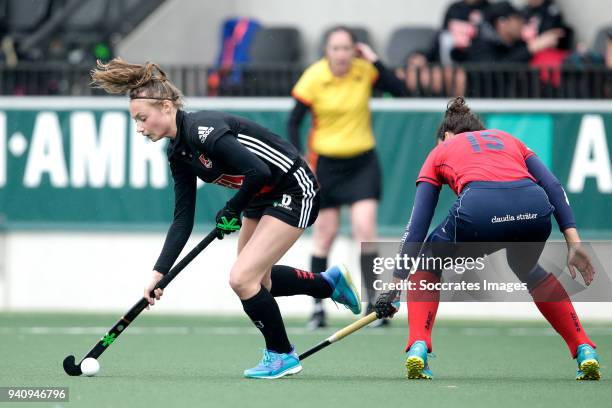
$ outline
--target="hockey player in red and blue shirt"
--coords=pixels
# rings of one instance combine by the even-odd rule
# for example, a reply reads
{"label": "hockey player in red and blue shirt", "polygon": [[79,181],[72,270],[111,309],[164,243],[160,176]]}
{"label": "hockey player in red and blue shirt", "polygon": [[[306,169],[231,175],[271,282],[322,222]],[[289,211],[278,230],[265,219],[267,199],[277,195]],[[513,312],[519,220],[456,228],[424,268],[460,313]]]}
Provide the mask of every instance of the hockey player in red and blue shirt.
{"label": "hockey player in red and blue shirt", "polygon": [[[565,341],[573,358],[577,358],[578,368],[576,380],[600,380],[599,359],[594,344],[586,334],[565,290],[554,275],[546,271],[537,263],[551,230],[550,214],[553,214],[567,243],[568,251],[567,264],[572,278],[576,279],[576,268],[580,272],[586,285],[590,285],[594,278],[595,271],[579,237],[571,208],[561,184],[536,155],[514,136],[500,130],[485,129],[481,121],[469,108],[461,96],[450,102],[438,132],[438,145],[430,152],[418,176],[415,200],[410,220],[403,238],[400,254],[416,259],[418,255],[431,255],[434,247],[457,248],[457,243],[470,242],[488,243],[482,249],[488,254],[506,247],[509,266],[528,289],[538,309]],[[409,338],[406,347],[407,377],[413,379],[433,379],[427,360],[427,353],[432,351],[431,335],[439,303],[440,291],[426,290],[419,283],[425,280],[428,289],[440,282],[441,270],[422,268],[412,272],[409,279],[417,290],[408,290]],[[445,220],[426,237],[443,184],[448,184],[458,197]],[[389,291],[380,295],[376,304],[378,318],[392,316],[397,310],[392,303],[398,299],[399,291]],[[408,271],[396,269],[393,276],[396,283],[408,278]],[[507,242],[530,242],[518,249]]]}

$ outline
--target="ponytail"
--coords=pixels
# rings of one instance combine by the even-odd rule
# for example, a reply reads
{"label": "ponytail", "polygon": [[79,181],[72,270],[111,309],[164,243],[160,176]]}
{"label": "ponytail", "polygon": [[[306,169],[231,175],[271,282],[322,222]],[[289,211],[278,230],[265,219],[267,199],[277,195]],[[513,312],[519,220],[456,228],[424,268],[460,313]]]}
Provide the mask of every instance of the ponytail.
{"label": "ponytail", "polygon": [[183,104],[183,95],[168,79],[166,73],[162,70],[158,64],[148,62],[143,65],[139,64],[132,64],[124,61],[120,58],[115,58],[107,63],[102,63],[98,59],[96,69],[91,70],[92,86],[103,89],[110,94],[128,94],[131,99],[155,99],[160,103],[164,100],[169,100],[173,102],[174,106],[178,109],[182,108]]}

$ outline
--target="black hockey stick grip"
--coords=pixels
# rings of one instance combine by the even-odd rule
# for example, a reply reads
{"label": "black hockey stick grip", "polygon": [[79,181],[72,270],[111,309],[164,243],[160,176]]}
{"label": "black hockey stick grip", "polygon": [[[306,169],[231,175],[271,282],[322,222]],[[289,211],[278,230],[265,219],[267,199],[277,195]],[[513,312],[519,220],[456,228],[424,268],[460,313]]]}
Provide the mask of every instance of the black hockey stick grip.
{"label": "black hockey stick grip", "polygon": [[[142,297],[109,331],[87,354],[83,359],[88,358],[98,358],[136,318],[148,305],[146,298]],[[164,288],[199,254],[217,237],[217,231],[214,229],[201,241],[183,258],[156,284],[155,288]],[[72,376],[81,375],[80,363],[76,364],[74,356],[70,355],[64,359],[63,367],[66,373]],[[150,296],[154,296],[153,291]]]}

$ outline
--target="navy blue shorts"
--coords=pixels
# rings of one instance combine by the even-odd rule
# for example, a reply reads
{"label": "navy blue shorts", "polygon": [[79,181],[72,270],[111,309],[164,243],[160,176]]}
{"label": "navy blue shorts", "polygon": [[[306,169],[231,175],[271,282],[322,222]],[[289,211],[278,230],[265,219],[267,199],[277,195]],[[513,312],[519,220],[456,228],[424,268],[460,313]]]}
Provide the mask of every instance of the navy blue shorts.
{"label": "navy blue shorts", "polygon": [[554,210],[548,199],[546,192],[538,185],[529,179],[511,182],[472,182],[466,185],[450,210],[448,216],[428,237],[427,241],[468,242],[537,242],[548,240],[551,230],[550,216]]}
{"label": "navy blue shorts", "polygon": [[[506,248],[509,265],[522,281],[539,280],[545,272],[538,267],[537,263],[551,231],[551,215],[554,210],[545,191],[531,179],[509,182],[472,182],[466,185],[449,212],[445,220],[431,232],[426,241],[434,244],[426,249],[431,255],[432,248],[446,248],[446,254],[435,253],[434,255],[457,255],[452,253],[453,245],[437,245],[436,243],[453,243],[472,242],[487,243],[478,246],[480,253],[470,255],[481,256]],[[529,243],[524,245],[503,245],[508,242]],[[539,276],[525,276],[534,273]]]}

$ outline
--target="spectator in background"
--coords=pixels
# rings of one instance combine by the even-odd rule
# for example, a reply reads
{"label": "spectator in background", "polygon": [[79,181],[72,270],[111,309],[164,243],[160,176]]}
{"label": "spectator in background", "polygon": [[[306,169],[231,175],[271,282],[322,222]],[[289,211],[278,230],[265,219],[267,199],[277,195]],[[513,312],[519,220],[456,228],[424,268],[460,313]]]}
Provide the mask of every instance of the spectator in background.
{"label": "spectator in background", "polygon": [[[604,57],[605,65],[608,71],[612,71],[612,29],[609,29],[606,34],[606,44],[605,53]],[[608,74],[604,87],[604,98],[612,98],[612,77]]]}
{"label": "spectator in background", "polygon": [[405,66],[396,70],[396,75],[404,80],[411,95],[418,96],[438,96],[449,95],[457,96],[465,94],[465,71],[453,66],[453,61],[451,57],[451,50],[456,47],[461,48],[467,47],[475,36],[483,19],[483,13],[489,5],[489,0],[461,0],[453,3],[449,6],[445,13],[441,29],[428,49],[419,51],[406,56]]}
{"label": "spectator in background", "polygon": [[396,69],[395,73],[397,77],[405,82],[405,85],[410,95],[419,97],[430,96],[440,96],[444,95],[443,88],[442,70],[440,66],[431,64],[428,57],[428,52],[424,51],[418,51],[408,55],[405,60],[405,65]]}
{"label": "spectator in background", "polygon": [[10,34],[8,28],[8,2],[2,1],[0,3],[0,62],[2,62],[8,67],[14,67],[18,64],[18,59],[14,40]]}
{"label": "spectator in background", "polygon": [[410,96],[429,96],[438,97],[448,95],[459,96],[464,95],[466,84],[466,76],[465,72],[462,68],[451,65],[442,66],[431,63],[425,53],[421,52],[414,52],[407,56],[404,66],[396,69],[396,76],[405,82],[405,86]]}
{"label": "spectator in background", "polygon": [[8,67],[12,68],[16,66],[18,62],[18,58],[16,50],[15,43],[12,37],[8,35],[4,35],[6,36],[1,36],[0,45],[0,61],[3,61],[6,65]]}
{"label": "spectator in background", "polygon": [[477,26],[483,19],[483,13],[489,5],[489,0],[460,0],[451,4],[446,11],[443,22],[443,29],[449,29],[452,21],[467,22],[475,26]]}
{"label": "spectator in background", "polygon": [[573,29],[566,24],[561,13],[554,0],[527,0],[527,4],[523,11],[526,21],[523,31],[523,40],[528,42],[540,35],[548,31],[556,29],[561,30],[562,34],[557,45],[540,51],[534,54],[530,61],[530,65],[536,67],[540,67],[540,77],[543,84],[551,83],[555,87],[559,86],[561,79],[561,74],[560,69],[565,58],[570,54],[573,47]]}
{"label": "spectator in background", "polygon": [[610,29],[607,33],[606,53],[605,58],[605,66],[606,64],[607,69],[612,70],[612,29]]}
{"label": "spectator in background", "polygon": [[573,45],[574,31],[565,21],[562,14],[559,9],[554,0],[527,0],[527,4],[523,10],[526,21],[525,27],[523,31],[523,38],[527,41],[549,30],[558,28],[563,30],[564,35],[560,40],[557,46],[558,49],[569,50]]}
{"label": "spectator in background", "polygon": [[[303,118],[309,110],[312,115],[312,126],[308,143],[308,160],[319,181],[321,199],[319,215],[313,230],[314,249],[311,261],[311,271],[317,273],[327,270],[328,255],[337,234],[340,221],[340,206],[349,205],[353,235],[358,242],[373,242],[376,238],[377,205],[381,195],[381,175],[375,148],[375,139],[372,131],[369,104],[373,86],[396,96],[403,96],[407,93],[402,83],[387,69],[369,46],[363,43],[357,43],[354,35],[347,27],[339,26],[329,30],[325,39],[325,57],[307,68],[294,87],[292,93],[295,103],[288,122],[288,133],[293,144],[301,151],[302,147],[299,131]],[[360,260],[364,286],[372,289],[372,266],[376,253],[363,251]],[[324,327],[326,323],[322,303],[318,301],[309,324],[310,328]],[[375,293],[367,293],[363,298],[369,301],[367,313],[371,312]]]}
{"label": "spectator in background", "polygon": [[484,23],[481,27],[478,34],[467,48],[455,47],[452,52],[453,59],[465,63],[528,63],[534,54],[546,49],[556,47],[564,34],[563,30],[558,28],[551,29],[525,42],[522,37],[522,32],[525,25],[523,16],[520,11],[507,1],[491,4],[487,9],[485,15],[488,26]]}
{"label": "spectator in background", "polygon": [[[475,35],[477,34],[478,28],[484,19],[484,13],[490,4],[488,0],[462,0],[451,4],[447,10],[443,21],[442,36],[450,34],[454,47],[468,47]],[[449,59],[446,63],[450,62],[450,49],[447,50],[444,43],[450,41],[445,41],[444,38],[440,38],[440,52],[445,54],[441,57],[443,64],[445,56]]]}
{"label": "spectator in background", "polygon": [[[612,27],[606,30],[598,33],[592,48],[581,42],[577,43],[571,54],[564,59],[563,63],[563,67],[567,69],[564,76],[565,82],[566,97],[571,98],[612,98]],[[590,76],[593,80],[588,80]],[[599,39],[602,34],[603,38]]]}

